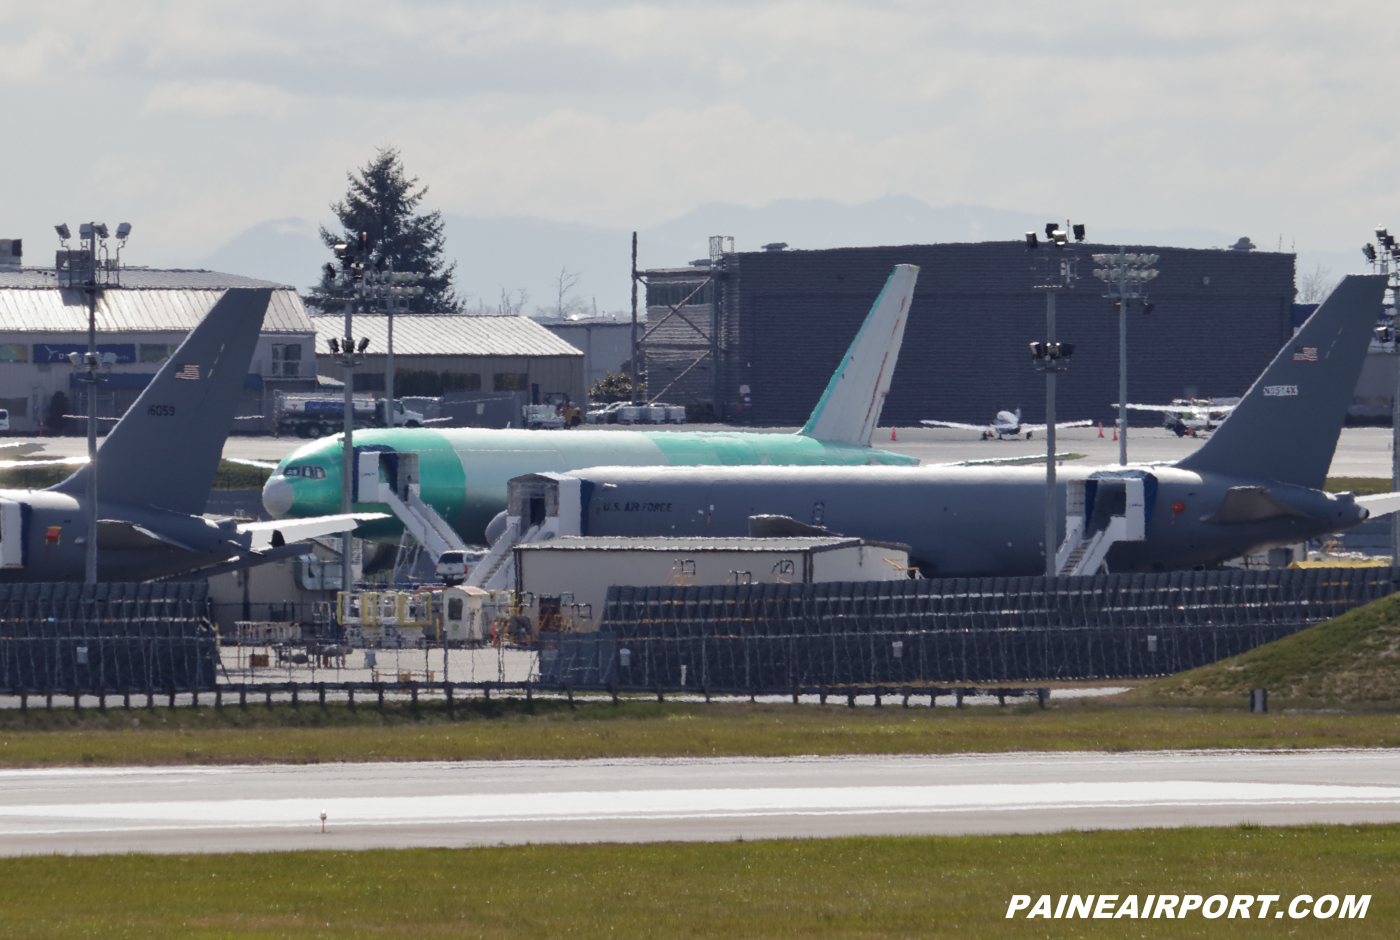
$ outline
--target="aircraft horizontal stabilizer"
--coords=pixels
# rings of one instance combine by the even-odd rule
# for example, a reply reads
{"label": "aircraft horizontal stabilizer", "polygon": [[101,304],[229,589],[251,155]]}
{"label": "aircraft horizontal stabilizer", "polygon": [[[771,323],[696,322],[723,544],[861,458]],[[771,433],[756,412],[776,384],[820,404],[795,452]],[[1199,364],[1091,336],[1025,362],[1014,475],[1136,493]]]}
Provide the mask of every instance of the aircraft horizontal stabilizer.
{"label": "aircraft horizontal stabilizer", "polygon": [[1400,491],[1355,497],[1355,503],[1367,509],[1371,518],[1385,515],[1400,510]]}
{"label": "aircraft horizontal stabilizer", "polygon": [[290,519],[244,523],[237,526],[237,533],[250,535],[249,551],[260,551],[270,548],[279,548],[288,543],[329,535],[338,534],[359,523],[389,518],[387,513],[351,513],[319,516],[299,519]]}
{"label": "aircraft horizontal stabilizer", "polygon": [[890,384],[902,342],[919,268],[915,265],[901,264],[895,267],[807,422],[800,433],[818,440],[864,447],[870,446]]}

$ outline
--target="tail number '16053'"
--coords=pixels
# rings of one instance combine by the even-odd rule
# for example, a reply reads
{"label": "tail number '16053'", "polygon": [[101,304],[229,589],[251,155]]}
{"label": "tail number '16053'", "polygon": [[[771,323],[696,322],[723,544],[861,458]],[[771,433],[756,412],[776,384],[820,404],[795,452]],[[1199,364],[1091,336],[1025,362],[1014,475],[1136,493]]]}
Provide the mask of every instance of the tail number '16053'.
{"label": "tail number '16053'", "polygon": [[160,417],[174,417],[176,412],[175,406],[163,404],[151,404],[148,409],[148,415]]}

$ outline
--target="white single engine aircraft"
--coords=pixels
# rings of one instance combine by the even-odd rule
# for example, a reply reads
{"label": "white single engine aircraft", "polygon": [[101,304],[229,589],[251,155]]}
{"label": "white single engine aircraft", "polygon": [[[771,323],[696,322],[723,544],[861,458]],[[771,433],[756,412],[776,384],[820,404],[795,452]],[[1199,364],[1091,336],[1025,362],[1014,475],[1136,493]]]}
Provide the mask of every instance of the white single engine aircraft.
{"label": "white single engine aircraft", "polygon": [[[1179,436],[1197,436],[1199,432],[1210,432],[1221,424],[1241,399],[1235,398],[1187,399],[1174,399],[1170,405],[1128,404],[1127,410],[1158,412],[1164,414],[1163,426]],[[1112,406],[1116,411],[1118,404],[1113,402]]]}
{"label": "white single engine aircraft", "polygon": [[[1021,422],[1021,408],[1013,412],[1000,410],[991,424],[980,425],[934,420],[922,420],[920,423],[926,426],[981,431],[983,440],[1015,438],[1023,431],[1027,440],[1032,438],[1033,432],[1046,430],[1047,424],[1026,424]],[[1089,420],[1057,422],[1055,428],[1060,429],[1092,426],[1093,422]]]}

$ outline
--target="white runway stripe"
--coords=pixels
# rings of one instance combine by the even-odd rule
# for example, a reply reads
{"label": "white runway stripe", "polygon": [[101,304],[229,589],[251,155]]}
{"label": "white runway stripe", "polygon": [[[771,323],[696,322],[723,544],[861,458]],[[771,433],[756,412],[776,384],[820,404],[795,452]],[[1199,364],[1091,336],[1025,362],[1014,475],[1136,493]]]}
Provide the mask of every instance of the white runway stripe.
{"label": "white runway stripe", "polygon": [[323,810],[334,826],[360,826],[596,820],[648,820],[935,813],[979,811],[1034,811],[1099,808],[1373,804],[1400,806],[1400,787],[1169,780],[1146,782],[1053,782],[956,785],[797,788],[657,789],[408,796],[102,802],[0,806],[0,833],[97,832],[159,830],[186,827],[243,829],[317,826]]}

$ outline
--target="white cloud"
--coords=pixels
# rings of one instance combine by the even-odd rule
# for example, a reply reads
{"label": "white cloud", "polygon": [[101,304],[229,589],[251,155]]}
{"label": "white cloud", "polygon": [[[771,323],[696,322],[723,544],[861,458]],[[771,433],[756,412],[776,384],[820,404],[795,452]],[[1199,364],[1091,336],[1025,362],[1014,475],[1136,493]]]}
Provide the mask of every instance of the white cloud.
{"label": "white cloud", "polygon": [[[13,170],[0,189],[11,223],[33,236],[57,213],[110,205],[140,226],[152,250],[203,241],[211,249],[236,226],[292,216],[320,218],[344,187],[344,173],[385,143],[400,146],[439,208],[463,214],[528,214],[613,225],[647,225],[713,199],[755,205],[781,198],[822,196],[850,203],[900,191],[937,205],[958,202],[1064,212],[1109,224],[1151,228],[1190,224],[1260,232],[1307,233],[1315,241],[1348,245],[1396,207],[1397,191],[1385,171],[1400,154],[1383,115],[1383,76],[1400,10],[1349,0],[1327,4],[1288,0],[1136,6],[1092,0],[1069,4],[753,0],[745,3],[614,2],[393,0],[215,5],[136,2],[33,5],[11,9],[0,42],[0,92],[15,104],[14,124],[37,130],[8,155]],[[77,114],[106,143],[99,164],[72,142]]]}

